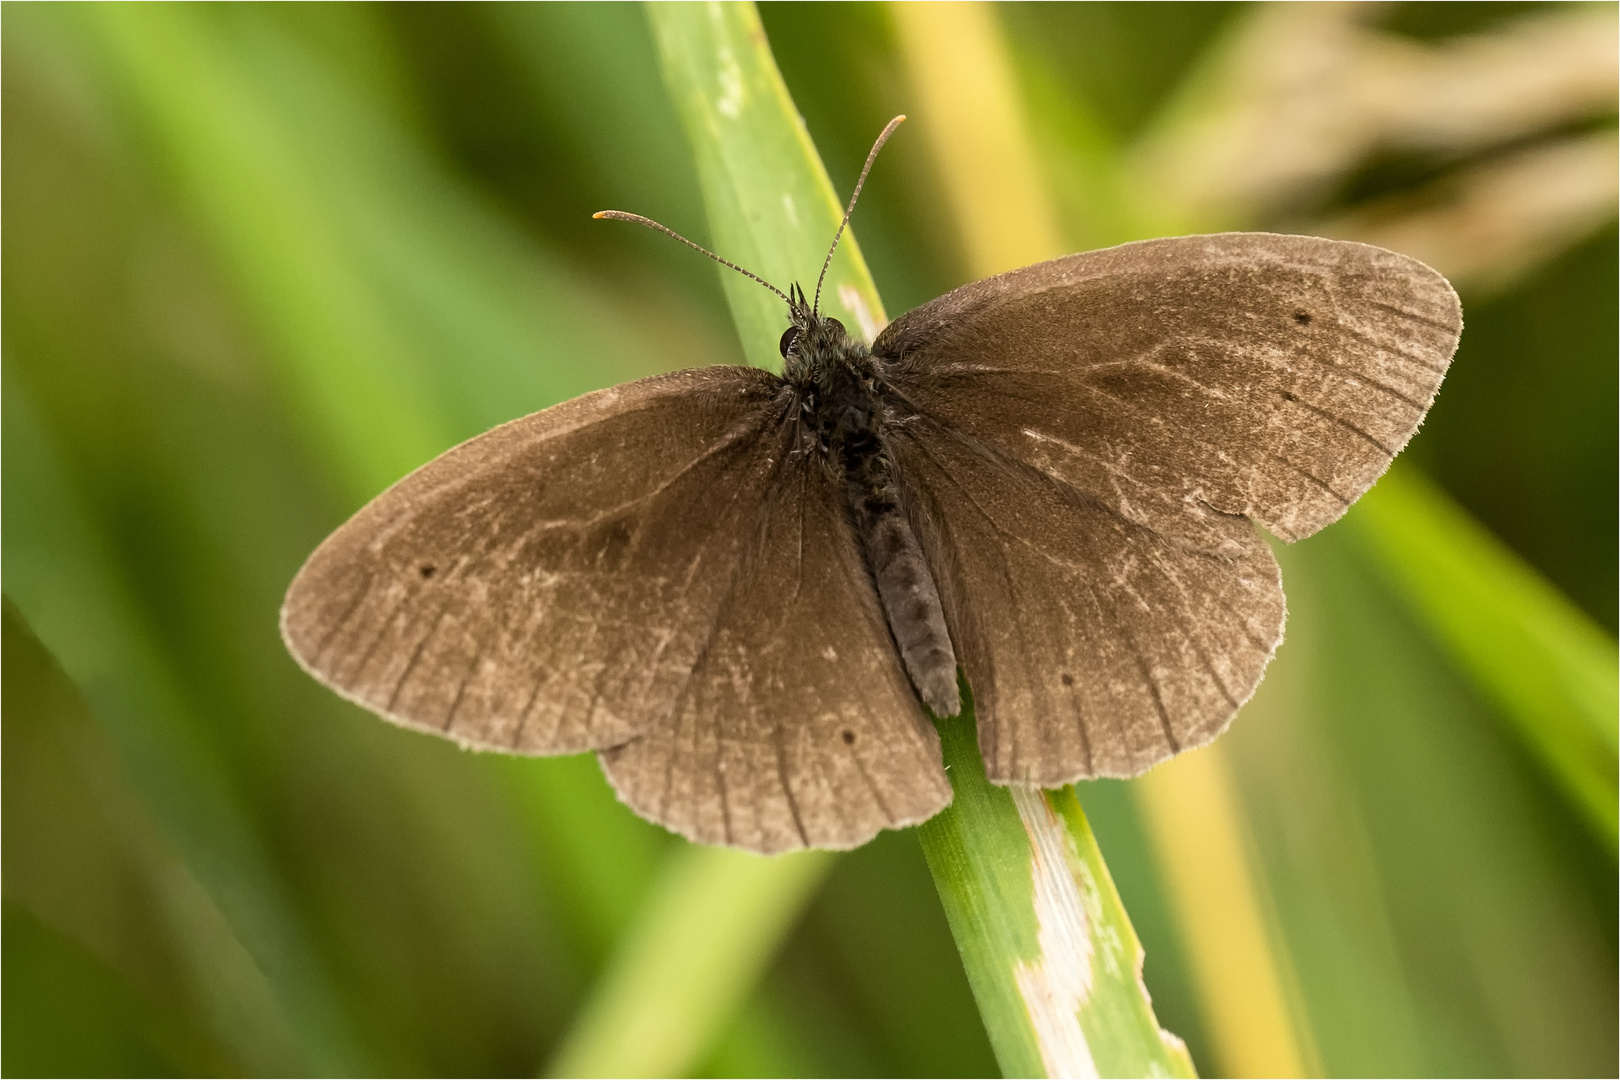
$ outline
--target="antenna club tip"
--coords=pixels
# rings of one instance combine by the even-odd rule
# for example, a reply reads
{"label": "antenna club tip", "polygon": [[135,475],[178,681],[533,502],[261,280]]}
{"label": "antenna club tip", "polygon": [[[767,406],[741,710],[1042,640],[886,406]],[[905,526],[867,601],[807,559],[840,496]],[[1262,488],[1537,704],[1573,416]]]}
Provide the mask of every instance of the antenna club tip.
{"label": "antenna club tip", "polygon": [[609,217],[611,212],[607,211],[599,211],[592,214],[592,220],[601,219]]}

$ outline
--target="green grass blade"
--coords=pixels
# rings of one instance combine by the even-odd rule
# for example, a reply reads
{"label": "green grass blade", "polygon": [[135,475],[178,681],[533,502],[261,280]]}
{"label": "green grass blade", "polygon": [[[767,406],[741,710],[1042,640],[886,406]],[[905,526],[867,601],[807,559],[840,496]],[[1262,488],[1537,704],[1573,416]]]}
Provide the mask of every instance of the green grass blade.
{"label": "green grass blade", "polygon": [[970,707],[960,717],[941,723],[945,759],[954,790],[953,805],[918,830],[1001,1068],[1006,1076],[1194,1076],[1193,1065],[1182,1042],[1160,1029],[1141,979],[1142,951],[1072,786],[1052,791],[994,786],[987,780],[976,743],[974,719]]}
{"label": "green grass blade", "polygon": [[[844,209],[776,66],[753,5],[672,3],[647,6],[661,54],[665,81],[693,148],[716,252],[784,290],[797,281],[810,293]],[[880,300],[852,232],[845,234],[826,277],[821,308],[870,340],[886,320]],[[734,271],[722,269],[725,288],[748,358],[756,367],[779,367],[778,340],[786,325],[782,300]]]}
{"label": "green grass blade", "polygon": [[549,1076],[681,1076],[691,1069],[755,983],[831,863],[832,855],[812,851],[770,859],[725,848],[689,846],[667,864],[665,873],[649,895],[642,916],[624,938],[619,951],[553,1060]]}
{"label": "green grass blade", "polygon": [[1413,612],[1502,713],[1612,854],[1617,836],[1617,717],[1620,713],[1619,671],[1614,642],[1575,606],[1417,472],[1399,468],[1381,480],[1347,520],[1374,553]]}
{"label": "green grass blade", "polygon": [[[1184,1049],[1159,1031],[1139,980],[1140,951],[1071,789],[1048,796],[1025,793],[1022,819],[1012,794],[985,782],[969,719],[947,732],[958,803],[920,832],[1001,1064],[1008,1075],[1046,1075],[1083,1062],[1115,1074],[1192,1075]],[[668,84],[695,150],[716,244],[720,253],[780,283],[811,280],[842,208],[776,69],[752,5],[667,4],[649,7]],[[727,292],[748,354],[756,364],[774,364],[783,315],[780,300],[728,271]],[[851,236],[844,239],[823,302],[870,336],[883,310]],[[1053,1008],[1035,1005],[1054,986],[1075,990]],[[1043,927],[1037,917],[1051,902],[1064,913]],[[1084,924],[1090,932],[1078,939],[1061,937]],[[1032,879],[1031,862],[1037,858],[1043,873]]]}

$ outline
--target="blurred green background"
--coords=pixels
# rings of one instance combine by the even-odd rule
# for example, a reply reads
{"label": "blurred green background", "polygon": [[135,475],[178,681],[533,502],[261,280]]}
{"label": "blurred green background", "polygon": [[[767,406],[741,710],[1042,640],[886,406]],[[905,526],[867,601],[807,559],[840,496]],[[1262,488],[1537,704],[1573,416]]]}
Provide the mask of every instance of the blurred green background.
{"label": "blurred green background", "polygon": [[[589,220],[601,208],[639,211],[706,242],[703,201],[641,8],[631,4],[48,5],[4,5],[4,975],[0,1067],[8,1075],[376,1074],[531,1075],[544,1069],[661,868],[682,843],[618,807],[591,758],[535,761],[472,755],[376,721],[302,676],[278,641],[275,612],[291,574],[324,534],[407,469],[482,429],[602,385],[671,368],[742,360],[714,266],[658,235]],[[1427,475],[1570,602],[1568,617],[1612,653],[1616,621],[1616,300],[1614,4],[1288,4],[1006,4],[993,9],[1046,178],[1076,248],[1128,238],[1094,212],[1113,184],[1163,194],[1163,217],[1371,238],[1432,261],[1459,284],[1467,327],[1451,376],[1401,467]],[[1259,889],[1309,1067],[1331,1075],[1613,1075],[1616,1067],[1616,870],[1613,837],[1592,826],[1351,520],[1283,553],[1290,640],[1227,740]],[[838,860],[749,997],[689,1065],[695,1075],[993,1075],[996,1067],[914,836],[889,833]],[[848,192],[872,137],[892,114],[917,110],[900,27],[883,4],[765,4],[760,9],[781,69],[840,192]],[[1100,781],[1079,791],[1148,954],[1145,976],[1163,1025],[1186,1038],[1204,1075],[1227,1074],[1156,853],[1127,784]],[[927,140],[903,127],[873,174],[855,224],[889,311],[897,314],[968,279]]]}

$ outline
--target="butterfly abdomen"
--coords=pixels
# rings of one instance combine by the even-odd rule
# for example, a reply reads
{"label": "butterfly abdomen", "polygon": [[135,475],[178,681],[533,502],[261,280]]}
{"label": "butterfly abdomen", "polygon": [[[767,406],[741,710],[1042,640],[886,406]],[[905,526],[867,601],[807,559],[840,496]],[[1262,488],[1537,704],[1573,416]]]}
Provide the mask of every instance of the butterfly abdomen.
{"label": "butterfly abdomen", "polygon": [[933,576],[905,513],[891,501],[879,509],[868,504],[856,517],[863,530],[863,541],[887,619],[911,681],[929,708],[938,716],[952,716],[961,710],[956,675],[956,661]]}

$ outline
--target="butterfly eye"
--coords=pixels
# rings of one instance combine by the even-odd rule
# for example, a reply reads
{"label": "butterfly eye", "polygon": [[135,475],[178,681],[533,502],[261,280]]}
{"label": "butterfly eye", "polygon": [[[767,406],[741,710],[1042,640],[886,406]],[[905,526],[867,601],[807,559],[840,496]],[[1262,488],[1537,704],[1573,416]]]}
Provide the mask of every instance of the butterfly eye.
{"label": "butterfly eye", "polygon": [[829,317],[826,321],[828,325],[835,329],[839,336],[847,336],[847,331],[840,321]]}
{"label": "butterfly eye", "polygon": [[779,343],[779,350],[783,358],[787,358],[797,339],[799,332],[799,327],[791,326],[784,331]]}

